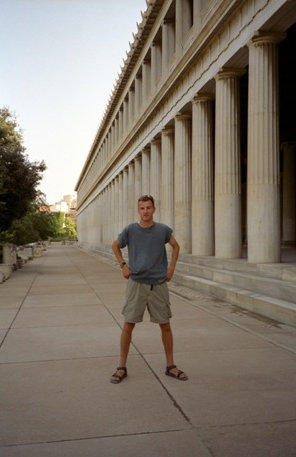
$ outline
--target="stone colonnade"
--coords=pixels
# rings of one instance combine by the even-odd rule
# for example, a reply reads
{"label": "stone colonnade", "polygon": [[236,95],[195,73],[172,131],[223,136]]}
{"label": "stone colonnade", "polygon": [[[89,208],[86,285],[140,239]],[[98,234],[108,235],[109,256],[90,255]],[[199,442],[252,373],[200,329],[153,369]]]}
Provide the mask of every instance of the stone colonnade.
{"label": "stone colonnade", "polygon": [[[181,247],[181,252],[201,256],[215,256],[219,258],[239,258],[242,254],[242,236],[240,124],[240,102],[239,81],[246,69],[225,67],[218,71],[215,77],[215,93],[200,90],[193,97],[190,108],[186,105],[154,136],[106,186],[84,210],[95,216],[95,232],[89,238],[94,246],[107,246],[114,240],[124,225],[137,220],[137,197],[142,194],[151,194],[155,198],[157,210],[155,219],[171,226]],[[247,226],[248,262],[280,262],[280,193],[278,99],[278,67],[277,63],[278,45],[284,36],[274,33],[257,34],[249,43],[249,74],[247,178]],[[288,219],[295,199],[291,193],[290,181],[296,179],[288,173],[283,190],[287,198],[283,211]],[[83,232],[92,230],[89,217],[84,217],[79,223],[79,229]],[[287,144],[285,165],[288,169],[295,157]],[[288,237],[296,225],[294,212],[291,222],[283,234]]]}

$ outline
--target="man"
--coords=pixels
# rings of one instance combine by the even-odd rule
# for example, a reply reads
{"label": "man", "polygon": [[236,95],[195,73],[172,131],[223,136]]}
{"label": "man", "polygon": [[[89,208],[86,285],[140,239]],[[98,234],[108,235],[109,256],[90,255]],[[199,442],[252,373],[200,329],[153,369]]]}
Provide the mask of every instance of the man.
{"label": "man", "polygon": [[[189,377],[175,366],[173,358],[173,337],[169,321],[171,314],[167,283],[173,276],[179,253],[179,246],[172,233],[172,229],[166,225],[154,222],[153,217],[155,209],[153,196],[145,195],[138,199],[138,213],[140,217],[139,223],[132,223],[124,228],[112,245],[113,251],[121,267],[123,276],[128,280],[126,292],[126,300],[122,312],[125,318],[120,341],[120,362],[116,371],[111,377],[110,382],[118,384],[127,376],[126,363],[132,336],[132,332],[136,323],[142,322],[144,313],[147,306],[151,321],[160,325],[162,340],[165,352],[167,365],[165,374],[184,381]],[[165,244],[170,243],[172,250],[171,262],[168,268]],[[129,265],[124,261],[121,249],[128,246]]]}

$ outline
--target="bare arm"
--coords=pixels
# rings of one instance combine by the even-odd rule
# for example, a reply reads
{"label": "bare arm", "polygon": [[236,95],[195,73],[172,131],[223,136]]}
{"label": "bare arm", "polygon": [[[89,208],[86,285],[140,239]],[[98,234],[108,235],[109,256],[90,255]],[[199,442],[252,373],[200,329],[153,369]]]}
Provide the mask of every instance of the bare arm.
{"label": "bare arm", "polygon": [[[120,264],[124,261],[121,250],[119,247],[118,240],[115,240],[112,244],[112,249],[115,256],[119,264]],[[128,279],[130,276],[130,272],[129,268],[127,264],[125,264],[122,268],[122,273],[124,277],[124,278]]]}
{"label": "bare arm", "polygon": [[170,281],[174,273],[175,268],[179,254],[180,247],[173,235],[172,235],[169,241],[169,243],[172,248],[171,262],[168,268],[166,281]]}

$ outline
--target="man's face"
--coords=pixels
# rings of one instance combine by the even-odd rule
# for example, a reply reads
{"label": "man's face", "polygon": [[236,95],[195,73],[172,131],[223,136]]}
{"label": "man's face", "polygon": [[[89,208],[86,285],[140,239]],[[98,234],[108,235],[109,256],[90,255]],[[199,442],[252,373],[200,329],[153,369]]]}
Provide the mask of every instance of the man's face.
{"label": "man's face", "polygon": [[147,201],[142,201],[138,202],[138,213],[142,222],[149,223],[153,221],[153,215],[155,211],[155,209],[153,206],[152,202],[149,200]]}

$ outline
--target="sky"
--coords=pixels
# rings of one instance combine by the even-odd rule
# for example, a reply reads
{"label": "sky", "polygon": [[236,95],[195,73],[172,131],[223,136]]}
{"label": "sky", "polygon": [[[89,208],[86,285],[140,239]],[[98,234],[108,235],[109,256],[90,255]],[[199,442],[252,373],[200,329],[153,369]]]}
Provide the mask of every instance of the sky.
{"label": "sky", "polygon": [[16,117],[18,124],[22,130],[26,153],[31,162],[44,160],[47,167],[39,188],[45,194],[47,203],[52,204],[61,200],[64,195],[73,194],[82,168],[94,139],[118,74],[133,38],[132,33],[137,31],[137,23],[141,22],[141,12],[146,10],[146,0],[0,0],[0,50],[1,60],[0,83],[0,107],[7,106]]}

